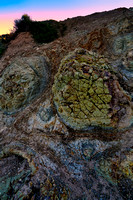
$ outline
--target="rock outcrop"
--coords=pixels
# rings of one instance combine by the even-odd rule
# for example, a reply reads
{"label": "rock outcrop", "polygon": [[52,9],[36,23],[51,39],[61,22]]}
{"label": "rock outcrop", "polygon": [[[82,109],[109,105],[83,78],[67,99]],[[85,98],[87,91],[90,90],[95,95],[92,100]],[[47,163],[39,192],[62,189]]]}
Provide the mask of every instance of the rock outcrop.
{"label": "rock outcrop", "polygon": [[48,82],[50,73],[48,68],[48,64],[45,58],[41,56],[40,57],[34,56],[28,58],[24,58],[26,57],[16,59],[13,63],[4,70],[2,75],[0,79],[0,89],[1,87],[0,96],[1,96],[0,103],[0,110],[1,110],[8,114],[11,114],[18,111],[21,108],[29,103],[40,93],[41,93],[46,86]]}
{"label": "rock outcrop", "polygon": [[67,26],[66,35],[48,44],[36,44],[29,33],[21,33],[9,44],[8,48],[0,60],[0,199],[4,200],[45,199],[50,199],[75,200],[80,199],[89,200],[93,199],[100,200],[132,200],[133,194],[133,129],[132,125],[133,121],[133,33],[133,13],[132,9],[121,8],[112,11],[100,13],[96,13],[90,16],[68,19],[63,22]]}
{"label": "rock outcrop", "polygon": [[99,56],[95,53],[86,51],[85,49],[76,49],[74,52],[70,53],[67,57],[62,60],[57,74],[55,77],[55,82],[53,86],[54,102],[58,113],[64,123],[72,128],[76,130],[86,130],[93,126],[99,126],[105,128],[109,127],[110,128],[124,128],[131,125],[132,113],[131,102],[131,98],[123,90],[120,86],[115,74],[109,65],[107,61],[103,56]]}

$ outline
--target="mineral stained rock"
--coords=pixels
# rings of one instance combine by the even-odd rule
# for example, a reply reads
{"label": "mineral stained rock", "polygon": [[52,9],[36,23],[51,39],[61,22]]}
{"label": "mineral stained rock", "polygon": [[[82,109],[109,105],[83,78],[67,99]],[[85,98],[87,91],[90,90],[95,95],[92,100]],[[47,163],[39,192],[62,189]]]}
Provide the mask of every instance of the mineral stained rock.
{"label": "mineral stained rock", "polygon": [[58,116],[54,114],[54,106],[51,105],[51,99],[53,98],[47,98],[47,100],[40,104],[39,105],[36,113],[32,114],[28,121],[28,127],[29,131],[34,131],[34,129],[38,129],[44,131],[56,134],[58,133],[63,134],[68,134],[67,128],[66,127],[60,120]]}
{"label": "mineral stained rock", "polygon": [[[120,178],[124,177],[128,179],[132,179],[130,180],[133,181],[133,173],[132,169],[133,165],[133,150],[131,149],[126,150],[128,151],[122,152],[121,153],[121,159],[118,160],[117,157],[118,152],[111,158],[102,158],[99,163],[99,171],[111,182],[115,184],[119,184],[118,183],[120,179]],[[114,170],[115,168],[115,172],[114,174]]]}
{"label": "mineral stained rock", "polygon": [[[28,197],[32,190],[27,186],[26,188],[26,181],[27,183],[30,179],[31,170],[30,169],[26,160],[21,157],[20,157],[13,155],[8,156],[8,157],[1,159],[0,164],[0,166],[4,168],[5,169],[4,174],[0,174],[1,175],[0,182],[0,199],[13,199],[13,197],[20,199]],[[23,196],[22,194],[23,192]]]}
{"label": "mineral stained rock", "polygon": [[117,185],[118,189],[122,194],[123,197],[128,199],[132,199],[133,193],[133,169],[132,171],[133,165],[133,149],[131,148],[127,149],[124,150],[126,151],[120,152],[120,158],[118,159],[117,157],[119,153],[119,151],[112,156],[111,158],[109,157],[102,157],[97,168],[97,172],[101,174],[104,177],[111,183],[115,185]]}
{"label": "mineral stained rock", "polygon": [[16,112],[31,102],[37,95],[41,93],[46,86],[49,78],[48,65],[44,57],[42,56],[31,56],[33,57],[25,58],[27,57],[22,58],[18,58],[4,70],[1,77],[0,78],[0,108],[4,113],[11,114]]}
{"label": "mineral stained rock", "polygon": [[88,51],[84,49],[77,49],[71,53],[62,60],[57,74],[55,77],[54,85],[53,86],[54,102],[58,113],[63,122],[70,127],[76,130],[87,130],[91,126],[97,126],[105,128],[109,127],[112,128],[124,128],[130,125],[132,116],[131,101],[130,97],[124,92],[119,83],[112,69],[105,58],[94,53]]}
{"label": "mineral stained rock", "polygon": [[[109,59],[110,63],[115,69],[118,73],[119,78],[120,76],[122,86],[131,94],[133,95],[133,73],[132,69],[133,63],[132,64],[133,56],[133,31],[132,33],[133,27],[133,13],[129,10],[123,9],[118,13],[112,12],[112,15],[108,15],[109,18],[107,20],[107,15],[105,15],[106,17],[106,21],[104,17],[105,16],[101,16],[102,19],[100,20],[97,18],[94,23],[98,23],[92,31],[88,31],[83,38],[81,38],[79,43],[80,47],[82,47],[90,51],[94,51],[98,53],[99,54],[103,55]],[[97,22],[103,22],[104,25],[100,26],[102,24]],[[119,17],[120,12],[123,12],[120,14],[122,14],[120,18]],[[107,23],[104,24],[105,20]],[[129,13],[125,12],[129,11]],[[117,14],[117,19],[116,17]]]}
{"label": "mineral stained rock", "polygon": [[[131,125],[133,97],[133,71],[132,67],[133,53],[132,33],[133,27],[133,11],[125,8],[121,8],[112,11],[92,14],[88,16],[68,19],[63,22],[67,27],[65,35],[50,43],[46,44],[38,44],[33,41],[32,35],[25,32],[21,33],[13,40],[12,40],[4,54],[0,59],[0,171],[0,199],[5,200],[95,200],[133,200],[133,175],[132,171],[133,163],[133,128]],[[83,48],[75,51],[76,48]],[[48,79],[50,74],[51,79]]]}
{"label": "mineral stained rock", "polygon": [[6,147],[0,150],[0,168],[1,166],[0,175],[0,199],[6,200],[7,199],[22,199],[29,198],[29,197],[32,193],[31,179],[31,175],[33,175],[35,171],[35,168],[33,164],[33,161],[31,161],[31,152],[29,153],[27,153],[29,150],[25,153],[22,149],[20,144],[14,145],[11,144]]}

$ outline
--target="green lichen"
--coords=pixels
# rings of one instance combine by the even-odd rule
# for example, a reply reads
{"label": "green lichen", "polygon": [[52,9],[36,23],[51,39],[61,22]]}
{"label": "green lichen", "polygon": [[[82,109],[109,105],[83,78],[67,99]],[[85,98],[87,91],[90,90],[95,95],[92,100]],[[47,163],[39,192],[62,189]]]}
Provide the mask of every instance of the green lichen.
{"label": "green lichen", "polygon": [[[59,71],[56,76],[55,83],[53,87],[53,93],[55,94],[54,99],[55,104],[58,110],[59,114],[67,124],[68,124],[73,128],[79,129],[83,129],[86,127],[93,125],[109,125],[111,121],[108,109],[110,108],[109,104],[111,100],[111,96],[108,87],[101,76],[102,76],[103,72],[100,74],[96,68],[94,60],[95,57],[91,54],[84,50],[85,51],[79,52],[75,52],[76,56],[69,56],[62,61]],[[99,65],[99,69],[102,70],[102,69]]]}
{"label": "green lichen", "polygon": [[113,110],[113,102],[114,102],[113,98],[115,98],[113,95],[114,91],[113,84],[114,84],[115,76],[112,69],[108,64],[107,60],[103,56],[99,56],[96,54],[83,49],[77,49],[71,53],[61,61],[61,63],[58,72],[55,77],[55,81],[53,86],[54,102],[57,109],[59,115],[64,123],[74,129],[79,130],[87,130],[90,126],[111,127],[115,127],[119,120],[117,116],[113,122],[114,111]]}
{"label": "green lichen", "polygon": [[0,78],[0,110],[4,111],[4,113],[10,114],[14,113],[20,109],[22,107],[28,104],[36,95],[40,93],[43,88],[46,84],[48,79],[48,77],[46,74],[46,68],[45,63],[43,57],[33,57],[31,58],[20,58],[16,59],[13,63],[4,70],[3,73]]}

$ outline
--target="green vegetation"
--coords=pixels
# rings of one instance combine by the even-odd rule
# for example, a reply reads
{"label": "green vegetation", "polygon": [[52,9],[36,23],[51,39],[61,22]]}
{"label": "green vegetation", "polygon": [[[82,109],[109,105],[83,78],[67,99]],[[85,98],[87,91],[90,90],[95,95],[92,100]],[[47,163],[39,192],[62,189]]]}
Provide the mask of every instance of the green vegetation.
{"label": "green vegetation", "polygon": [[33,21],[27,14],[23,14],[25,15],[22,15],[21,19],[18,19],[14,21],[14,30],[10,34],[2,35],[0,37],[0,57],[2,56],[8,45],[10,41],[16,37],[19,33],[24,32],[30,32],[33,36],[34,40],[39,43],[47,43],[51,42],[60,37],[63,36],[66,29],[66,25],[62,22],[58,22],[54,20],[38,21]]}
{"label": "green vegetation", "polygon": [[6,46],[2,44],[1,40],[0,43],[0,57],[2,55],[6,48]]}
{"label": "green vegetation", "polygon": [[32,21],[30,17],[26,14],[24,14],[21,18],[21,19],[13,21],[15,22],[14,30],[15,28],[15,34],[17,34],[21,32],[27,32],[27,31],[31,33],[36,42],[41,43],[47,43],[52,41],[58,38],[59,37],[64,35],[64,32],[66,29],[65,25],[62,22],[58,22],[54,20],[38,21]]}
{"label": "green vegetation", "polygon": [[32,22],[31,24],[30,31],[33,36],[33,37],[35,40],[36,41],[40,43],[47,43],[52,41],[58,38],[59,37],[58,32],[58,22],[52,20],[50,21],[36,22]]}
{"label": "green vegetation", "polygon": [[10,41],[13,36],[12,34],[3,34],[5,35],[1,35],[0,38],[0,58],[2,56],[8,45]]}

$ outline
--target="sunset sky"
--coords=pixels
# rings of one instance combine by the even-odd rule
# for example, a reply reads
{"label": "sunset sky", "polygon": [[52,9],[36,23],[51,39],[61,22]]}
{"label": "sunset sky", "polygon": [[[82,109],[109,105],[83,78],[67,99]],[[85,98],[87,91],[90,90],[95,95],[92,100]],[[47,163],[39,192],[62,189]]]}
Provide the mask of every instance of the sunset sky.
{"label": "sunset sky", "polygon": [[111,10],[120,7],[133,7],[133,0],[80,0],[10,0],[4,1],[4,0],[0,2],[0,35],[3,34],[9,33],[13,28],[13,24],[15,19],[20,19],[23,14],[27,14],[30,16],[32,20],[40,20],[40,21],[49,19],[62,20],[73,17],[79,16],[83,16],[91,14],[95,12],[98,12]]}

